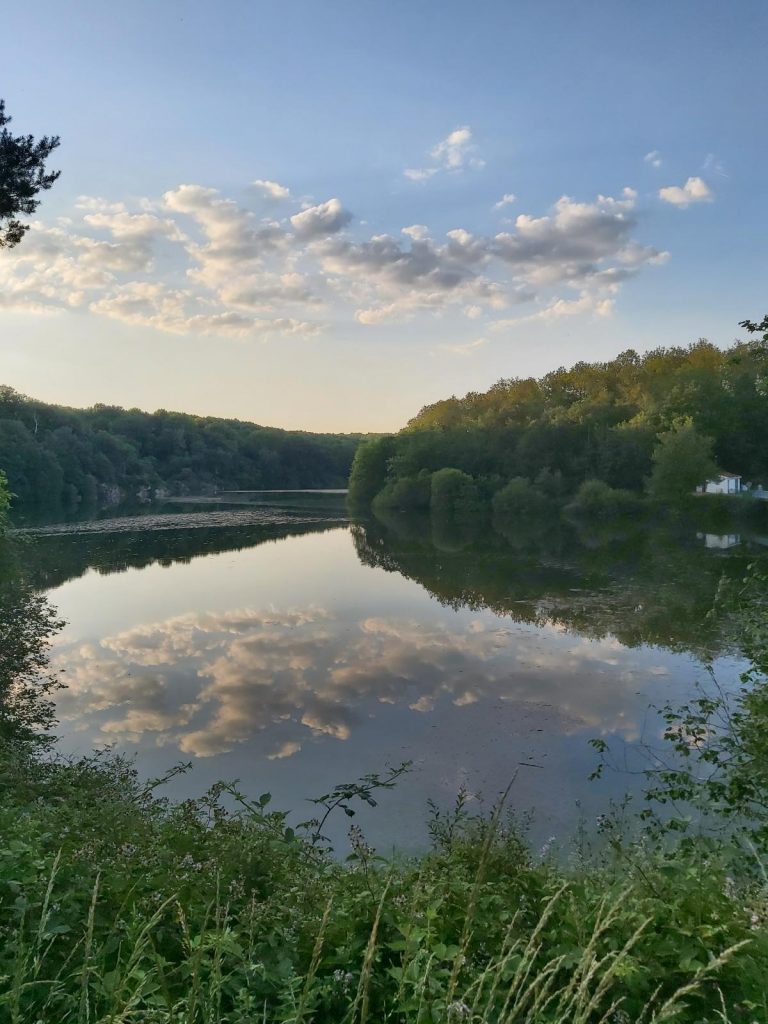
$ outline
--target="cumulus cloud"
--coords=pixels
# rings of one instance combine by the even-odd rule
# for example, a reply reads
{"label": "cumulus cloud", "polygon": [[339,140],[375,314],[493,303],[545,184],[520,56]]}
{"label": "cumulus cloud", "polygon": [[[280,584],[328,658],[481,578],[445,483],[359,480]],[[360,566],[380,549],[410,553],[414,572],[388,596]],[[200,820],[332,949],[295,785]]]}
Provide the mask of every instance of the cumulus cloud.
{"label": "cumulus cloud", "polygon": [[663,162],[659,150],[653,150],[645,154],[644,158],[644,162],[657,169],[661,167]]}
{"label": "cumulus cloud", "polygon": [[683,186],[669,186],[661,188],[658,193],[660,199],[665,202],[683,208],[695,203],[702,202],[711,202],[714,198],[714,194],[701,177],[689,177]]}
{"label": "cumulus cloud", "polygon": [[[636,193],[627,187],[618,197],[602,196],[583,202],[564,195],[542,216],[522,212],[501,232],[487,236],[458,225],[437,238],[423,223],[408,224],[396,234],[366,232],[362,222],[352,228],[352,215],[336,197],[280,219],[261,216],[210,187],[183,183],[156,200],[139,200],[134,206],[81,196],[72,217],[61,218],[52,226],[35,221],[23,245],[9,252],[0,263],[0,308],[37,313],[79,309],[134,325],[179,335],[196,334],[248,339],[309,336],[321,332],[331,310],[369,327],[419,316],[439,317],[455,307],[471,320],[535,300],[538,318],[556,318],[564,310],[591,314],[610,307],[622,283],[649,266],[663,263],[668,255],[634,240]],[[462,127],[433,149],[438,170],[455,170],[471,164],[471,133]],[[687,203],[705,198],[694,178],[681,190]],[[285,186],[258,179],[275,192]],[[509,206],[510,193],[499,202]]]}
{"label": "cumulus cloud", "polygon": [[405,177],[414,181],[426,181],[441,171],[458,172],[467,168],[480,169],[486,164],[477,154],[477,147],[472,141],[472,132],[469,126],[463,126],[453,130],[449,135],[434,146],[430,151],[431,165],[421,168],[408,168],[403,172]]}
{"label": "cumulus cloud", "polygon": [[505,262],[525,268],[527,279],[539,283],[583,279],[595,273],[601,261],[614,256],[629,243],[631,232],[636,225],[634,214],[635,196],[629,189],[620,199],[600,195],[593,203],[578,202],[567,196],[558,200],[551,215],[536,218],[522,213],[515,219],[513,232],[499,233],[494,240],[496,253]]}
{"label": "cumulus cloud", "polygon": [[271,310],[283,304],[311,304],[320,302],[319,297],[314,293],[307,277],[294,271],[281,274],[274,274],[267,272],[249,275],[236,276],[220,285],[219,294],[222,301],[229,304],[260,310]]}
{"label": "cumulus cloud", "polygon": [[611,315],[615,304],[615,299],[585,292],[574,299],[568,299],[560,298],[553,300],[535,313],[522,317],[496,321],[492,326],[492,330],[499,330],[527,323],[539,321],[550,323],[566,317],[582,315],[590,315],[596,317],[607,317]]}
{"label": "cumulus cloud", "polygon": [[286,741],[280,745],[277,751],[266,756],[268,760],[280,760],[290,757],[302,750],[302,744],[295,741]]}
{"label": "cumulus cloud", "polygon": [[209,264],[218,262],[227,267],[234,261],[258,261],[286,242],[285,233],[276,222],[259,220],[253,213],[242,208],[232,200],[222,198],[217,190],[196,185],[182,185],[165,193],[163,200],[169,210],[188,216],[194,220],[202,230],[205,238],[204,244],[190,244],[188,251],[204,268]]}
{"label": "cumulus cloud", "polygon": [[261,179],[257,179],[252,182],[252,187],[268,198],[274,200],[281,200],[290,198],[291,194],[289,188],[274,181]]}
{"label": "cumulus cloud", "polygon": [[429,230],[425,225],[416,224],[401,228],[401,233],[409,237],[415,241],[425,241],[429,236]]}
{"label": "cumulus cloud", "polygon": [[[339,230],[338,222],[345,212],[339,201],[312,208],[291,218],[294,228],[310,237],[312,258],[318,261],[322,276],[338,298],[356,305],[357,322],[371,326],[428,312],[435,314],[458,303],[476,319],[484,309],[495,311],[526,302],[558,287],[603,294],[592,300],[552,297],[553,309],[604,314],[611,308],[618,286],[645,266],[663,262],[667,254],[634,241],[636,191],[626,187],[618,198],[599,196],[592,202],[581,202],[563,196],[548,215],[536,217],[520,213],[509,230],[488,238],[458,227],[447,232],[442,242],[431,238],[427,226],[415,223],[402,229],[400,238],[382,233],[358,242]],[[294,299],[310,301],[313,295],[306,282],[292,277],[291,292]],[[234,301],[231,289],[226,298]]]}
{"label": "cumulus cloud", "polygon": [[289,318],[264,319],[233,311],[214,313],[189,313],[189,292],[167,290],[163,285],[149,282],[133,282],[118,288],[109,296],[94,302],[89,307],[91,312],[134,325],[153,328],[169,333],[180,334],[196,333],[206,335],[218,335],[242,338],[287,334],[310,336],[318,331],[318,325]]}
{"label": "cumulus cloud", "polygon": [[516,202],[516,196],[512,193],[505,193],[499,201],[494,204],[494,209],[499,210]]}
{"label": "cumulus cloud", "polygon": [[337,198],[332,198],[324,203],[308,208],[290,218],[291,223],[299,239],[314,239],[337,233],[351,221],[352,217],[351,213],[343,208],[341,201]]}
{"label": "cumulus cloud", "polygon": [[451,170],[456,170],[467,166],[482,167],[485,163],[473,155],[476,149],[472,142],[472,131],[467,125],[454,130],[443,140],[436,145],[431,152],[431,157],[445,168]]}

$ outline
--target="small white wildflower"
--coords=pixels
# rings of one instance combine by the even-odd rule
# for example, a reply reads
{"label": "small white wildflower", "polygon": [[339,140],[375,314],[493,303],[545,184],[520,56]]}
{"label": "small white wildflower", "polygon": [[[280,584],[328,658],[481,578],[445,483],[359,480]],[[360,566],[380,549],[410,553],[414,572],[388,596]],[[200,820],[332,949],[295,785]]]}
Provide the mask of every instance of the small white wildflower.
{"label": "small white wildflower", "polygon": [[455,1001],[447,1005],[447,1019],[450,1024],[459,1024],[459,1022],[470,1020],[471,1015],[471,1009],[467,1004],[461,1001]]}
{"label": "small white wildflower", "polygon": [[241,898],[245,892],[245,885],[243,880],[239,878],[234,878],[229,885],[229,893],[235,898]]}
{"label": "small white wildflower", "polygon": [[556,841],[556,836],[553,835],[548,838],[541,848],[539,852],[539,856],[542,860],[546,859],[549,854],[551,850],[552,844]]}

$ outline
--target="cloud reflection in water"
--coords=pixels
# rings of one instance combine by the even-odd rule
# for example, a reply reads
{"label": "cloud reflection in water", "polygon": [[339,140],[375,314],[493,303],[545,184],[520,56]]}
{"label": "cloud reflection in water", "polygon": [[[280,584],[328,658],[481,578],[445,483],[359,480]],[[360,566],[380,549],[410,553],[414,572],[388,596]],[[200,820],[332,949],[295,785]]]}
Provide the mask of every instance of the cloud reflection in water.
{"label": "cloud reflection in water", "polygon": [[68,684],[59,701],[59,713],[70,728],[87,730],[97,741],[138,742],[151,736],[157,746],[173,746],[187,756],[210,757],[227,751],[268,729],[275,742],[268,759],[283,759],[298,754],[306,740],[346,741],[365,719],[376,718],[382,705],[393,705],[409,715],[428,715],[439,705],[453,708],[455,716],[472,706],[494,717],[505,706],[510,726],[569,734],[582,730],[638,738],[648,698],[637,692],[649,677],[666,677],[671,656],[652,649],[627,649],[612,638],[588,641],[553,625],[512,624],[487,612],[464,618],[447,610],[439,621],[380,615],[351,619],[331,610],[311,605],[303,608],[247,608],[218,613],[191,613],[139,626],[89,643],[58,650]]}

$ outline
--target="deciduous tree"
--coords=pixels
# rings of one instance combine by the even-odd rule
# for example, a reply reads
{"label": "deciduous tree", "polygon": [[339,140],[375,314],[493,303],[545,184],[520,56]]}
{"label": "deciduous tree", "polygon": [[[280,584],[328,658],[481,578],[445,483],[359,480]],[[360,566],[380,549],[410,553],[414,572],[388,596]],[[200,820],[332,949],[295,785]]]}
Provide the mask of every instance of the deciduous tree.
{"label": "deciduous tree", "polygon": [[682,418],[674,422],[671,429],[659,435],[659,442],[653,453],[653,468],[648,486],[651,497],[661,503],[673,505],[682,503],[700,485],[716,475],[718,471],[712,455],[713,440],[699,433],[691,418]]}

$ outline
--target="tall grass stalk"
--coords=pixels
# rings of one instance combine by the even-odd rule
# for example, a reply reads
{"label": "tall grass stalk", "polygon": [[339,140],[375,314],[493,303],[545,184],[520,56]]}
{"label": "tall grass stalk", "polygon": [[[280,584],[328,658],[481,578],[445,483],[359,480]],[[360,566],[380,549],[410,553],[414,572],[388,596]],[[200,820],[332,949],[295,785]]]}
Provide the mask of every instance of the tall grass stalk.
{"label": "tall grass stalk", "polygon": [[[388,880],[381,895],[366,948],[356,995],[349,1018],[352,1024],[366,1024],[369,1008],[369,995],[379,927],[384,906],[391,882]],[[357,1016],[358,1006],[360,1011],[359,1020]]]}
{"label": "tall grass stalk", "polygon": [[294,1019],[297,1024],[302,1024],[308,1006],[312,995],[313,985],[321,960],[326,930],[333,904],[332,897],[327,904],[317,934],[308,971],[305,980],[299,1005]]}
{"label": "tall grass stalk", "polygon": [[100,874],[97,873],[92,892],[87,921],[83,958],[80,982],[80,1001],[78,1019],[78,1024],[90,1024],[90,1006],[89,991],[94,933],[96,907],[98,899],[100,879]]}

